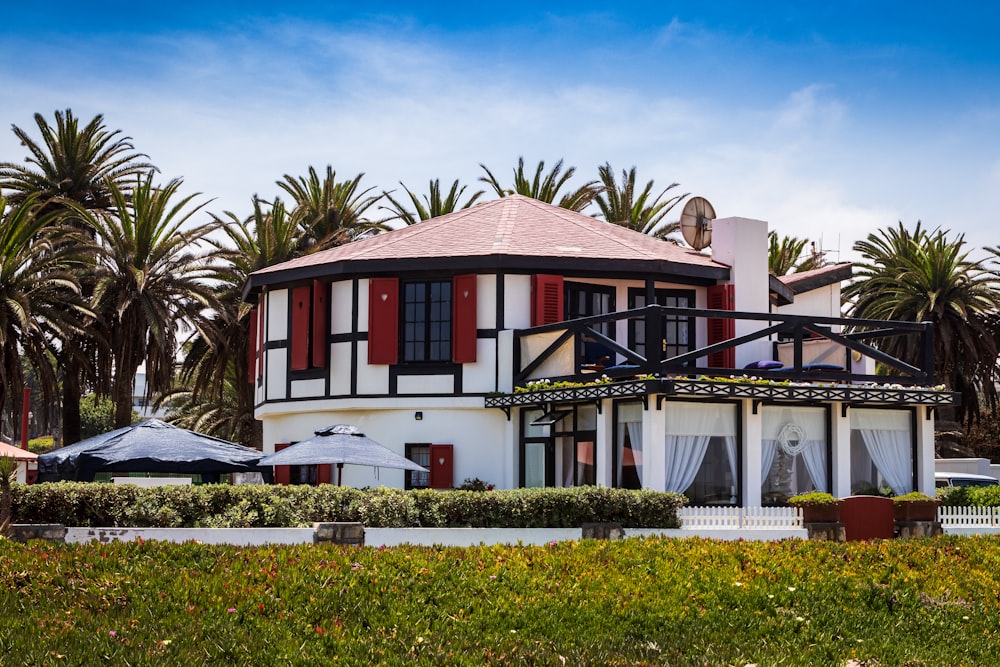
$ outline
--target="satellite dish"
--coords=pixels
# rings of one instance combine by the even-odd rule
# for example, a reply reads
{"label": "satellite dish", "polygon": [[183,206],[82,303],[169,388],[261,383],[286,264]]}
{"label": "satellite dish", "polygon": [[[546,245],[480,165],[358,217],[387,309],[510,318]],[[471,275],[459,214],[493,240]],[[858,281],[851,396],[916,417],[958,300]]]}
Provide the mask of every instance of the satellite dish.
{"label": "satellite dish", "polygon": [[684,240],[693,248],[699,251],[709,246],[711,241],[712,222],[716,216],[714,209],[708,200],[701,197],[693,197],[685,205],[680,218],[680,226]]}

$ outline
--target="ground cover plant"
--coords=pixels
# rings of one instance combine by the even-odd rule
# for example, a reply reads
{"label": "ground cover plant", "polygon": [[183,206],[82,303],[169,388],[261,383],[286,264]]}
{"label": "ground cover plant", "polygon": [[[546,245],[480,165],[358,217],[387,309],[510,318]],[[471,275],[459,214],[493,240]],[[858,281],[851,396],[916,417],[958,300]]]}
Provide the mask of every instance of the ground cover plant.
{"label": "ground cover plant", "polygon": [[486,665],[845,665],[849,659],[868,665],[991,665],[1000,653],[1000,539],[946,537],[842,544],[826,542],[720,542],[698,539],[563,542],[541,547],[442,547],[354,548],[332,545],[246,548],[153,542],[70,545],[0,542],[0,653],[20,664],[240,665],[359,664]]}

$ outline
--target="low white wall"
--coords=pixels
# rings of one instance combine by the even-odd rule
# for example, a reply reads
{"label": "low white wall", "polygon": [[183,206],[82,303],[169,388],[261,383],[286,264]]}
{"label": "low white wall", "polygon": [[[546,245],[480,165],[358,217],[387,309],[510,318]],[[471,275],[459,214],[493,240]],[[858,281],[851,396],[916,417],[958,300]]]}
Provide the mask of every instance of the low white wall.
{"label": "low white wall", "polygon": [[224,544],[240,546],[259,546],[269,544],[300,544],[313,542],[314,528],[157,528],[71,527],[67,529],[65,541],[69,543],[124,541],[133,541],[139,538],[146,540],[159,540],[180,543],[191,541],[208,544]]}
{"label": "low white wall", "polygon": [[[159,528],[67,527],[66,543],[75,543],[146,540],[159,540],[179,543],[191,541],[207,544],[226,544],[238,546],[259,546],[269,544],[313,544],[314,528]],[[550,529],[478,528],[365,528],[365,545],[373,547],[403,545],[468,547],[482,545],[540,545],[581,539],[581,528]],[[724,540],[770,541],[795,538],[807,539],[806,529],[624,529],[626,538],[662,537],[683,539],[694,537]]]}

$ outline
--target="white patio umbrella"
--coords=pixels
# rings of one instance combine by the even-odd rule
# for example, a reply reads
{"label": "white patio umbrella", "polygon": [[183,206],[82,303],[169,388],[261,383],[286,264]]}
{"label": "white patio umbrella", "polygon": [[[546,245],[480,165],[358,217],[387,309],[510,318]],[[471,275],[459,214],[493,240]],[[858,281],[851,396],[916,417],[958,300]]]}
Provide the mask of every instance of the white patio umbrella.
{"label": "white patio umbrella", "polygon": [[261,458],[257,464],[261,466],[290,465],[314,465],[337,464],[337,484],[341,485],[342,471],[344,464],[391,468],[427,472],[427,469],[396,453],[369,438],[356,427],[344,424],[337,424],[316,431],[314,436],[299,442],[281,451]]}

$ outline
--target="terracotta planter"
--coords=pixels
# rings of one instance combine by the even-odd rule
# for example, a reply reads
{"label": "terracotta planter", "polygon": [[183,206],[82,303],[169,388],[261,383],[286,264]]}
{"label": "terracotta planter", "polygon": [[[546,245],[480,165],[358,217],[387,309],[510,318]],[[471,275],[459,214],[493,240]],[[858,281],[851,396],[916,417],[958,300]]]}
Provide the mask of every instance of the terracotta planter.
{"label": "terracotta planter", "polygon": [[804,523],[834,523],[840,521],[840,503],[835,504],[815,505],[805,505],[801,506]]}
{"label": "terracotta planter", "polygon": [[935,500],[926,501],[916,500],[917,501],[894,502],[894,517],[896,521],[936,521],[939,501]]}

